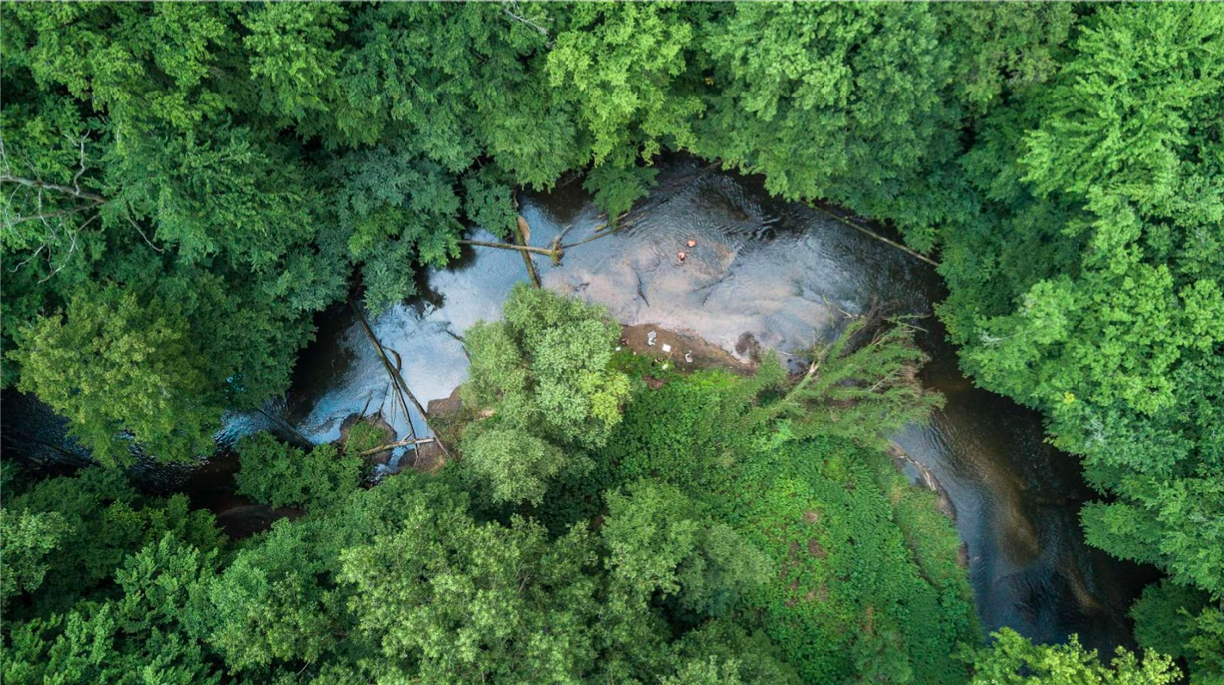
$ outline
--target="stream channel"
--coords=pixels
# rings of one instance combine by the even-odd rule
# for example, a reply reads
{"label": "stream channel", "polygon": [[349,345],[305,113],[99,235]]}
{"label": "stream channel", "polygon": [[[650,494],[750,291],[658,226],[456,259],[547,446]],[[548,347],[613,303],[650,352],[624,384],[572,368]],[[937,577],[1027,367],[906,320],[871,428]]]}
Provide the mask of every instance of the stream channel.
{"label": "stream channel", "polygon": [[[943,393],[948,401],[928,425],[908,427],[893,440],[939,483],[953,506],[983,627],[990,631],[1006,625],[1039,642],[1061,642],[1076,632],[1084,644],[1110,654],[1115,645],[1131,645],[1127,609],[1143,585],[1155,578],[1151,569],[1119,561],[1085,544],[1077,519],[1081,503],[1095,496],[1080,477],[1078,460],[1046,444],[1039,415],[975,386],[963,376],[930,305],[945,296],[934,268],[809,206],[772,199],[758,180],[712,169],[695,160],[678,159],[663,165],[656,190],[633,210],[631,223],[614,234],[568,250],[559,266],[545,256],[532,257],[544,287],[606,305],[617,320],[695,334],[745,360],[754,344],[788,354],[834,334],[844,316],[882,307],[887,313],[921,315],[918,342],[932,359],[921,373],[925,384]],[[431,270],[421,278],[421,295],[370,320],[373,331],[393,359],[397,356],[409,388],[422,404],[449,396],[465,379],[468,365],[459,337],[476,321],[496,319],[512,284],[528,279],[523,258],[517,251],[465,246],[463,256],[447,270]],[[409,420],[396,398],[389,376],[350,308],[340,305],[320,315],[317,339],[301,354],[290,393],[260,413],[231,416],[218,440],[225,444],[247,433],[288,423],[313,443],[337,440],[346,416],[381,413],[402,439],[409,436]],[[594,235],[604,221],[577,179],[548,193],[520,197],[532,245],[547,248],[562,230],[568,245]],[[495,242],[494,236],[477,229],[470,238]],[[411,421],[423,436],[423,421],[412,409]],[[920,469],[909,466],[910,479],[921,480]],[[409,459],[402,447],[392,460]]]}

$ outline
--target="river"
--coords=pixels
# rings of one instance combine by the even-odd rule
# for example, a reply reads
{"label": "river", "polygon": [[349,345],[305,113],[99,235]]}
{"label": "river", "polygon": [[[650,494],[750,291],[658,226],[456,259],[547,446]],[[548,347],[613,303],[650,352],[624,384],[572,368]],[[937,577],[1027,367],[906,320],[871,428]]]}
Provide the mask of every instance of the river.
{"label": "river", "polygon": [[[942,283],[932,267],[809,206],[772,199],[758,180],[718,171],[693,160],[678,159],[661,168],[659,187],[634,210],[631,226],[567,251],[559,266],[544,256],[533,257],[544,287],[605,304],[619,321],[692,332],[742,358],[755,343],[788,354],[831,335],[845,316],[873,309],[922,316],[918,341],[932,359],[922,373],[925,384],[944,393],[948,402],[927,426],[910,426],[893,440],[938,480],[956,510],[956,527],[967,547],[970,576],[983,626],[991,630],[1007,625],[1040,642],[1060,642],[1077,632],[1086,645],[1110,653],[1115,645],[1131,645],[1127,608],[1155,571],[1112,558],[1085,545],[1077,520],[1080,504],[1094,495],[1082,481],[1076,459],[1045,444],[1039,415],[975,386],[962,375],[930,305],[943,297]],[[467,246],[461,259],[446,270],[430,270],[419,279],[421,295],[370,320],[374,333],[399,364],[410,389],[423,404],[446,397],[465,379],[468,364],[459,338],[476,320],[497,318],[510,286],[528,277],[519,252]],[[342,420],[355,413],[381,413],[403,438],[413,426],[423,435],[422,417],[404,415],[385,368],[349,308],[336,307],[320,315],[317,340],[302,353],[288,397],[266,409],[314,443],[338,439]],[[547,193],[520,197],[533,245],[547,248],[560,232],[570,244],[592,236],[604,222],[578,179]],[[219,438],[223,443],[273,423],[266,415],[232,415]],[[481,230],[472,238],[496,240]]]}

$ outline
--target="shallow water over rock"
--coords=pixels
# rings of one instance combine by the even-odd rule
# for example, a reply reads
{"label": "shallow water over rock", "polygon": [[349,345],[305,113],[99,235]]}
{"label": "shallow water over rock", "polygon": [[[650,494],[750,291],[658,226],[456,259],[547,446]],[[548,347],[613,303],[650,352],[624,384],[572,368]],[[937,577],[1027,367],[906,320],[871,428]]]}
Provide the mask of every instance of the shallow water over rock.
{"label": "shallow water over rock", "polygon": [[[694,333],[743,359],[754,343],[785,353],[799,351],[830,335],[845,316],[877,308],[889,313],[927,316],[918,339],[933,359],[923,373],[924,382],[946,394],[948,402],[929,425],[909,427],[894,440],[940,481],[957,513],[956,526],[967,547],[970,575],[985,628],[1010,626],[1040,641],[1060,641],[1077,631],[1086,644],[1106,650],[1130,640],[1125,611],[1152,570],[1114,560],[1084,544],[1078,525],[1078,506],[1093,494],[1081,483],[1076,460],[1045,445],[1039,417],[1005,399],[977,389],[961,375],[930,306],[943,295],[933,268],[812,208],[771,198],[756,181],[681,161],[662,170],[659,187],[616,233],[569,249],[559,266],[542,256],[532,257],[545,287],[607,305],[618,320]],[[467,363],[459,337],[477,320],[497,318],[511,284],[527,279],[522,257],[515,251],[469,247],[454,268],[427,273],[422,296],[372,319],[370,324],[422,404],[448,396],[465,377]],[[336,309],[325,318],[317,343],[303,356],[286,417],[314,442],[335,439],[343,419],[351,413],[381,411],[404,438],[410,423],[395,399],[387,372],[349,309]],[[522,214],[531,227],[531,245],[549,247],[560,232],[570,245],[610,229],[576,184],[523,200]],[[413,412],[412,425],[423,434],[423,420]],[[477,231],[475,240],[496,240]]]}
{"label": "shallow water over rock", "polygon": [[[894,441],[939,482],[956,512],[956,526],[967,547],[969,571],[983,625],[989,630],[1008,625],[1039,641],[1056,642],[1077,631],[1086,645],[1107,651],[1130,640],[1125,612],[1141,587],[1154,578],[1154,570],[1115,560],[1085,545],[1077,522],[1080,504],[1093,496],[1081,480],[1077,460],[1045,444],[1039,416],[1003,398],[977,389],[959,371],[930,305],[944,296],[931,266],[804,205],[775,200],[755,181],[683,160],[670,163],[660,173],[660,185],[617,232],[567,250],[559,266],[542,256],[533,257],[544,287],[605,304],[619,321],[693,333],[744,360],[757,345],[790,354],[832,334],[846,316],[871,310],[923,316],[918,340],[932,358],[922,373],[925,384],[946,394],[947,404],[928,425],[907,427]],[[497,318],[511,285],[528,278],[522,257],[517,251],[468,247],[454,266],[423,275],[420,296],[369,320],[373,331],[421,404],[447,397],[465,379],[468,363],[460,338],[477,320]],[[291,391],[283,402],[269,403],[263,412],[231,415],[218,438],[223,445],[256,430],[294,431],[316,444],[337,439],[347,416],[381,413],[401,438],[427,434],[421,415],[397,401],[389,373],[350,308],[340,305],[320,315],[317,339],[299,358]],[[569,245],[610,230],[576,181],[549,194],[520,198],[534,246],[548,247],[559,233]],[[492,241],[495,237],[476,230],[471,238]],[[683,365],[684,350],[674,350],[674,363]],[[403,447],[392,458],[392,469],[405,456]]]}

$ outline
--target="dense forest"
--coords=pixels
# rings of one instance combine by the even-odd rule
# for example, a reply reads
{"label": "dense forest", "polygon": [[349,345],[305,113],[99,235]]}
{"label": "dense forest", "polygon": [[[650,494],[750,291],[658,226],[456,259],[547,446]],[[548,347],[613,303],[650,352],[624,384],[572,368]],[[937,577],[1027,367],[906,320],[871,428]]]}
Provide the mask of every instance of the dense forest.
{"label": "dense forest", "polygon": [[[0,5],[0,173],[3,387],[37,397],[63,416],[97,464],[66,474],[2,463],[0,676],[7,683],[1129,683],[1224,683],[1224,7],[1207,3],[801,3],[105,3]],[[941,401],[914,380],[922,359],[904,322],[862,319],[808,354],[807,372],[791,373],[766,353],[755,373],[663,371],[616,347],[621,328],[600,308],[523,286],[511,292],[503,318],[465,332],[472,364],[460,411],[438,424],[455,456],[434,473],[403,472],[368,488],[368,435],[306,450],[262,434],[239,442],[237,489],[254,501],[296,511],[259,535],[231,540],[183,493],[162,496],[139,489],[126,470],[136,459],[178,465],[210,456],[224,411],[250,409],[284,392],[320,311],[353,295],[373,317],[415,293],[420,270],[448,265],[473,225],[514,242],[519,195],[580,181],[613,225],[653,188],[659,155],[680,152],[763,179],[770,192],[788,200],[829,203],[876,222],[937,263],[949,294],[936,310],[974,383],[1043,413],[1049,439],[1078,463],[1101,497],[1079,512],[1088,543],[1114,556],[1156,566],[1164,576],[1131,607],[1137,650],[1099,656],[1077,644],[1035,645],[1011,631],[982,636],[951,524],[891,464],[881,434],[927,415]]]}

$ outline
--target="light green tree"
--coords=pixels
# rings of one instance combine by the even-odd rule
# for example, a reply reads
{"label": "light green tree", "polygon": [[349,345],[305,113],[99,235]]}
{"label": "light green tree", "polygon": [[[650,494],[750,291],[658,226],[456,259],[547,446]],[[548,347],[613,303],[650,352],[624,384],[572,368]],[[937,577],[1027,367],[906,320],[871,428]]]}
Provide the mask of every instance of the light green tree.
{"label": "light green tree", "polygon": [[36,394],[71,421],[71,431],[104,463],[131,462],[130,443],[121,434],[127,430],[141,448],[166,460],[188,460],[206,452],[211,445],[211,433],[218,428],[222,408],[208,403],[210,387],[184,321],[174,305],[156,298],[147,299],[113,286],[81,292],[70,304],[67,313],[45,318],[23,333],[21,347],[12,354],[22,366],[21,389]]}
{"label": "light green tree", "polygon": [[479,323],[466,334],[466,343],[472,357],[471,380],[465,387],[465,395],[474,405],[494,407],[500,421],[525,430],[536,432],[558,443],[594,447],[605,443],[613,427],[620,421],[620,409],[629,392],[628,376],[610,367],[614,345],[619,335],[619,326],[610,320],[603,308],[520,284],[514,287],[504,307],[504,322]]}
{"label": "light green tree", "polygon": [[538,505],[543,501],[548,482],[565,471],[580,468],[584,460],[570,458],[559,448],[518,428],[505,429],[493,427],[487,430],[477,430],[475,437],[464,441],[463,452],[465,464],[480,478],[492,485],[492,499],[497,502],[528,502]]}
{"label": "light green tree", "polygon": [[594,629],[596,581],[587,574],[595,558],[588,534],[579,530],[552,543],[540,526],[517,518],[509,528],[493,523],[478,526],[465,512],[423,500],[405,501],[399,531],[345,551],[340,579],[356,588],[351,604],[359,619],[359,627],[390,661],[417,663],[419,679],[437,683],[501,682],[576,683],[596,662]]}
{"label": "light green tree", "polygon": [[924,389],[917,377],[918,370],[927,358],[913,343],[911,329],[903,323],[872,323],[862,318],[852,320],[832,342],[815,346],[805,373],[776,401],[756,413],[763,417],[789,420],[791,432],[800,438],[822,435],[840,436],[871,446],[880,445],[889,433],[908,423],[925,420],[943,401],[941,394]]}
{"label": "light green tree", "polygon": [[970,685],[1162,685],[1178,682],[1182,674],[1169,657],[1150,652],[1141,659],[1120,647],[1112,663],[1107,665],[1098,660],[1096,653],[1083,648],[1074,635],[1066,645],[1035,645],[1012,630],[1006,628],[993,635],[995,643],[966,653],[975,671]]}

